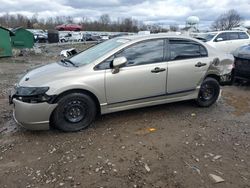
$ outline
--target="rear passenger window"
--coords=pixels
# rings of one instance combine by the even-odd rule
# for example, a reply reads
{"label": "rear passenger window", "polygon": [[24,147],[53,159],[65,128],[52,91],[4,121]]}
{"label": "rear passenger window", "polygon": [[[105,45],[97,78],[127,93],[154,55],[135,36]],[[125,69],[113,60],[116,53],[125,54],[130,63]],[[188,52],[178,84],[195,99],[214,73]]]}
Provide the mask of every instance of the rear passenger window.
{"label": "rear passenger window", "polygon": [[228,36],[229,40],[235,40],[239,39],[239,36],[237,32],[232,32],[228,33]]}
{"label": "rear passenger window", "polygon": [[239,35],[239,39],[248,39],[249,37],[246,33],[242,32],[240,32]]}
{"label": "rear passenger window", "polygon": [[194,58],[205,57],[207,56],[207,51],[205,47],[195,42],[186,40],[170,40],[169,43],[170,49],[169,47],[170,53],[170,60],[178,60]]}

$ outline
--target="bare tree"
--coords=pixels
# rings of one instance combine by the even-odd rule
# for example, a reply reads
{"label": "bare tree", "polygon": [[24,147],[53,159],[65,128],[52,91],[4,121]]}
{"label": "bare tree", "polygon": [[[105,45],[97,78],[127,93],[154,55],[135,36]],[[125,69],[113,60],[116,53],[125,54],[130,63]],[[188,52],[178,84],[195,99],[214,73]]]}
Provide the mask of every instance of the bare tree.
{"label": "bare tree", "polygon": [[211,27],[216,30],[231,30],[232,28],[240,26],[240,25],[243,21],[243,19],[240,15],[236,10],[233,9],[219,16],[214,22]]}
{"label": "bare tree", "polygon": [[109,15],[108,14],[104,14],[100,16],[99,21],[100,23],[104,25],[108,25],[111,21]]}
{"label": "bare tree", "polygon": [[179,26],[177,24],[173,24],[169,26],[169,30],[175,32],[179,30]]}

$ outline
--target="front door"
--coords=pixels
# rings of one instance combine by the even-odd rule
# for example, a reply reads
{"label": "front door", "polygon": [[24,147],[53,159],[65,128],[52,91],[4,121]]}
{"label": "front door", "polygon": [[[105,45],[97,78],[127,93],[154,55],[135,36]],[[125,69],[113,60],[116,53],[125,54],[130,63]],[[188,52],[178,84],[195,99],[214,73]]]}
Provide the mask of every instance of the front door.
{"label": "front door", "polygon": [[123,56],[127,58],[127,62],[125,66],[120,68],[119,72],[114,74],[111,69],[107,69],[105,74],[106,80],[105,84],[106,88],[106,96],[108,104],[112,104],[147,98],[153,97],[166,94],[167,63],[164,60],[164,40],[160,39],[153,40],[149,40],[137,43],[130,46],[126,48],[113,56],[118,57]]}
{"label": "front door", "polygon": [[194,41],[185,40],[181,39],[174,40],[169,40],[169,60],[168,64],[167,87],[167,93],[169,94],[173,93],[184,92],[196,89],[199,83],[204,76],[208,68],[210,62],[209,61],[207,51],[205,47]]}

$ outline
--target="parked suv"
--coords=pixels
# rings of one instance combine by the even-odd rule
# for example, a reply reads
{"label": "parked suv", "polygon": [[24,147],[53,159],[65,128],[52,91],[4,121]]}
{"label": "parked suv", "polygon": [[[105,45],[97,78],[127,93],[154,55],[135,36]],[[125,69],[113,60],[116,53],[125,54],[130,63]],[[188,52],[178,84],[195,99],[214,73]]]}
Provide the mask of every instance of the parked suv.
{"label": "parked suv", "polygon": [[50,64],[33,70],[25,75],[17,84],[10,97],[10,102],[14,104],[14,118],[20,124],[29,129],[48,129],[50,125],[58,128],[64,131],[77,131],[82,129],[88,127],[95,118],[97,114],[105,114],[125,110],[179,101],[194,99],[200,107],[207,107],[216,102],[220,92],[220,87],[219,83],[226,81],[230,76],[234,59],[232,55],[228,54],[221,54],[201,41],[189,37],[179,36],[171,36],[164,34],[153,34],[149,35],[126,36],[114,38],[93,47],[68,59],[64,59],[59,62]]}
{"label": "parked suv", "polygon": [[248,33],[244,31],[222,31],[218,32],[211,32],[206,34],[205,39],[207,43],[208,44],[213,47],[227,53],[231,53],[239,47],[250,44],[250,37]]}

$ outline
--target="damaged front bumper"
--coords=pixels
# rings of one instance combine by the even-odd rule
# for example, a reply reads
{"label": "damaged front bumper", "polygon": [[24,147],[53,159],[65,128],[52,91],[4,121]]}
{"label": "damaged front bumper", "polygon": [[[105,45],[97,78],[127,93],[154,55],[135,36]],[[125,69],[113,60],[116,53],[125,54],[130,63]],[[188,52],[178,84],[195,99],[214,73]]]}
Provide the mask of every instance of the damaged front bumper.
{"label": "damaged front bumper", "polygon": [[28,103],[15,99],[13,99],[14,108],[13,115],[16,122],[27,129],[32,130],[47,130],[50,128],[49,123],[50,116],[55,108],[56,108],[57,104],[50,104],[46,102],[38,103]]}
{"label": "damaged front bumper", "polygon": [[[54,109],[56,108],[57,104],[53,103],[56,96],[50,96],[45,94],[45,90],[44,92],[40,92],[37,94],[32,95],[28,93],[27,95],[24,94],[28,91],[24,91],[22,87],[16,87],[10,91],[9,99],[9,103],[14,105],[13,114],[14,119],[17,123],[18,124],[30,130],[47,130],[50,128],[49,123],[50,117]],[[34,88],[30,88],[33,89],[34,92]]]}

